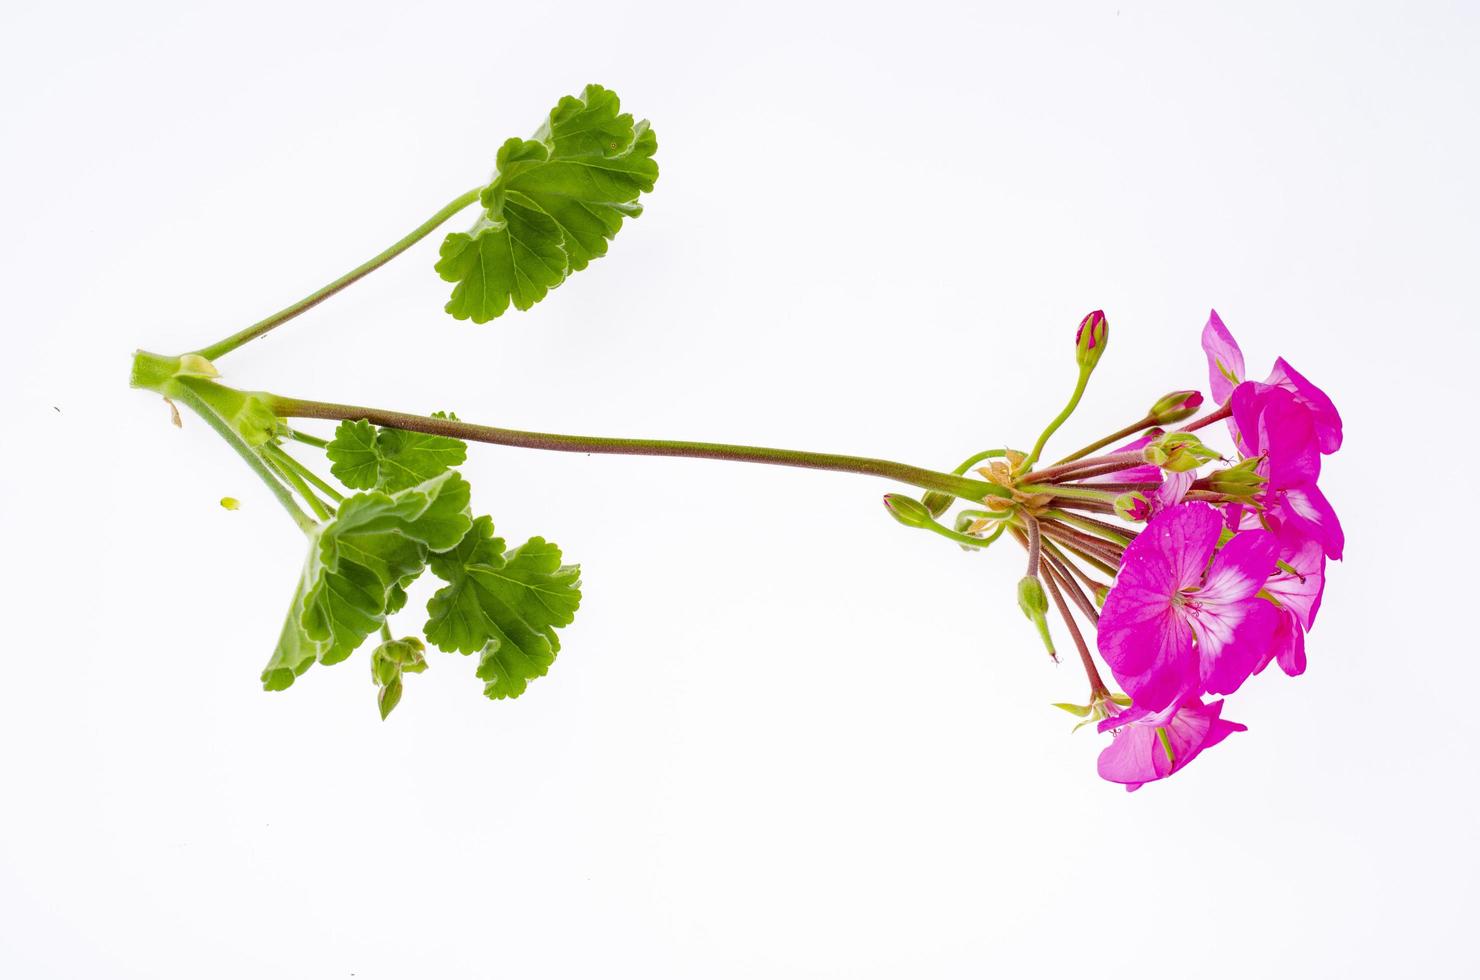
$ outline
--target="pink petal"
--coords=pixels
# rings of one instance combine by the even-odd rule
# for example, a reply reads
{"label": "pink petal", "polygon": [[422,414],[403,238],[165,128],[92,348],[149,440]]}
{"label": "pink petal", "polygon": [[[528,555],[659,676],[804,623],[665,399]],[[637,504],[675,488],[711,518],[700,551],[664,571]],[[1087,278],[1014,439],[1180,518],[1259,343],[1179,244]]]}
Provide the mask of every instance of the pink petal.
{"label": "pink petal", "polygon": [[1245,379],[1244,360],[1240,349],[1215,310],[1210,312],[1210,317],[1202,333],[1202,345],[1208,359],[1211,397],[1220,406],[1226,402],[1235,386]]}
{"label": "pink petal", "polygon": [[1199,679],[1191,629],[1184,618],[1175,614],[1166,593],[1118,582],[1108,595],[1100,620],[1097,640],[1099,650],[1120,686],[1140,705],[1152,710],[1159,710],[1178,701],[1197,686]]}
{"label": "pink petal", "polygon": [[1301,548],[1306,541],[1313,540],[1320,543],[1328,557],[1340,561],[1344,547],[1344,533],[1334,510],[1314,483],[1303,486],[1283,489],[1271,494],[1267,511],[1268,515],[1275,523],[1275,530],[1287,549]]}
{"label": "pink petal", "polygon": [[1266,388],[1263,407],[1258,420],[1255,452],[1267,454],[1269,487],[1278,489],[1316,482],[1320,471],[1320,454],[1313,419],[1309,410],[1283,388]]}
{"label": "pink petal", "polygon": [[1153,515],[1179,504],[1196,479],[1195,471],[1167,472],[1162,478],[1161,485],[1152,494],[1150,498]]}
{"label": "pink petal", "polygon": [[1202,585],[1204,573],[1215,550],[1222,531],[1222,521],[1217,510],[1206,503],[1188,503],[1175,506],[1154,517],[1126,550],[1122,562],[1122,571],[1141,563],[1157,563],[1168,570],[1164,583],[1172,587],[1168,593]]}
{"label": "pink petal", "polygon": [[1181,504],[1153,517],[1141,534],[1126,549],[1116,582],[1106,599],[1098,627],[1098,646],[1120,685],[1140,705],[1157,711],[1199,686],[1199,670],[1187,617],[1172,606],[1172,598],[1186,589],[1201,586],[1205,569],[1221,534],[1222,524],[1218,511],[1205,503]]}
{"label": "pink petal", "polygon": [[1247,530],[1238,532],[1223,548],[1219,549],[1206,575],[1202,587],[1191,597],[1200,605],[1214,605],[1233,602],[1251,597],[1258,593],[1275,571],[1280,552],[1280,545],[1275,535],[1265,530]]}
{"label": "pink petal", "polygon": [[[1145,783],[1164,778],[1186,767],[1204,750],[1219,743],[1232,733],[1246,730],[1245,726],[1221,719],[1222,700],[1205,705],[1195,697],[1181,704],[1170,718],[1144,718],[1121,727],[1113,742],[1102,751],[1098,761],[1099,774],[1109,781],[1126,784],[1128,790],[1135,790]],[[1174,757],[1169,760],[1157,732],[1158,726],[1164,729]]]}
{"label": "pink petal", "polygon": [[1172,764],[1168,759],[1154,728],[1131,726],[1121,730],[1099,756],[1097,766],[1099,775],[1105,780],[1126,785],[1128,790],[1133,791],[1145,783],[1163,778],[1172,772]]}
{"label": "pink petal", "polygon": [[1311,412],[1322,454],[1330,454],[1336,452],[1342,444],[1342,423],[1341,418],[1331,399],[1318,387],[1307,380],[1282,358],[1278,358],[1265,384],[1275,385],[1293,393],[1297,400]]}
{"label": "pink petal", "polygon": [[1244,382],[1234,388],[1230,397],[1232,412],[1229,425],[1237,451],[1244,458],[1256,456],[1260,454],[1259,419],[1268,402],[1268,392],[1274,389],[1257,382]]}
{"label": "pink petal", "polygon": [[1306,661],[1304,639],[1304,631],[1297,618],[1289,609],[1278,611],[1277,623],[1268,653],[1279,663],[1282,670],[1289,676],[1298,676],[1306,670]]}
{"label": "pink petal", "polygon": [[1190,623],[1197,639],[1202,688],[1210,693],[1231,694],[1252,674],[1269,648],[1277,620],[1276,609],[1270,602],[1261,598],[1250,598],[1231,603],[1202,607],[1190,616]]}
{"label": "pink petal", "polygon": [[1280,547],[1276,536],[1261,529],[1239,532],[1217,554],[1201,589],[1187,596],[1185,609],[1197,640],[1201,680],[1205,689],[1213,693],[1232,694],[1247,678],[1267,663],[1267,653],[1275,623],[1274,606],[1265,599],[1255,597],[1275,570]]}
{"label": "pink petal", "polygon": [[1296,571],[1297,575],[1278,568],[1265,584],[1265,589],[1278,600],[1283,607],[1291,611],[1306,630],[1310,628],[1318,611],[1324,588],[1324,568],[1326,560],[1323,548],[1319,542],[1307,539],[1299,547],[1285,550],[1281,559]]}

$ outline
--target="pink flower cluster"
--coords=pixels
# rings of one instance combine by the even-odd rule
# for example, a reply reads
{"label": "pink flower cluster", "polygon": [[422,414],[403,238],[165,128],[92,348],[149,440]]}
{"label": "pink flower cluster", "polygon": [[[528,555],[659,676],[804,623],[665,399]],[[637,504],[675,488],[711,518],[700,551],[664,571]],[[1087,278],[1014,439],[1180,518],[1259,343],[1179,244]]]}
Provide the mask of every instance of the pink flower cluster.
{"label": "pink flower cluster", "polygon": [[[1339,449],[1342,438],[1341,418],[1328,396],[1280,358],[1264,382],[1247,380],[1242,352],[1214,311],[1201,336],[1208,361],[1212,399],[1223,408],[1208,419],[1225,417],[1243,468],[1257,475],[1257,491],[1239,498],[1186,499],[1197,481],[1194,471],[1164,472],[1157,466],[1117,473],[1114,478],[1160,481],[1140,515],[1150,520],[1124,551],[1098,622],[1098,649],[1132,703],[1126,708],[1107,702],[1099,730],[1116,732],[1098,760],[1101,777],[1134,789],[1183,769],[1201,752],[1245,727],[1221,718],[1222,700],[1206,701],[1209,695],[1230,695],[1274,661],[1290,677],[1306,670],[1305,637],[1320,607],[1326,559],[1341,559],[1344,541],[1339,519],[1318,486],[1322,457]],[[1119,451],[1139,449],[1152,441],[1149,435]]]}

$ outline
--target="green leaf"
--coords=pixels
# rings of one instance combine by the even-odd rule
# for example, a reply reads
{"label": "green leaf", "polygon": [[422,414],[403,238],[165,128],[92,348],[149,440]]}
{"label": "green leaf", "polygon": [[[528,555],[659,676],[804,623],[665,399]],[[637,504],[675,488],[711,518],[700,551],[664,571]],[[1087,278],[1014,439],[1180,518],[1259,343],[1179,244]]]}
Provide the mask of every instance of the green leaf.
{"label": "green leaf", "polygon": [[[463,463],[466,457],[466,443],[453,438],[390,428],[379,428],[364,420],[341,422],[326,450],[333,475],[348,487],[363,490],[377,489],[392,493],[417,485]],[[456,419],[455,415],[438,412],[431,417]]]}
{"label": "green leaf", "polygon": [[450,234],[444,241],[436,271],[446,280],[457,284],[446,308],[454,317],[483,323],[504,313],[511,304],[525,311],[572,272],[584,269],[592,259],[603,256],[625,218],[641,215],[640,194],[652,191],[658,176],[656,138],[646,121],[636,122],[630,114],[621,112],[617,94],[597,85],[588,85],[579,97],[563,97],[531,140],[511,138],[498,151],[495,177],[481,195],[485,211],[470,232]]}
{"label": "green leaf", "polygon": [[441,247],[441,259],[435,268],[444,279],[458,283],[446,308],[457,318],[483,323],[504,313],[511,302],[521,310],[527,310],[564,279],[569,263],[560,229],[553,219],[516,195],[505,201],[499,217],[485,216],[472,232],[449,234]]}
{"label": "green leaf", "polygon": [[465,538],[454,548],[430,557],[432,572],[449,583],[429,600],[426,638],[445,652],[481,653],[477,676],[485,681],[485,694],[491,698],[517,697],[525,691],[528,681],[544,675],[561,647],[555,629],[571,623],[581,601],[579,566],[563,565],[560,548],[538,536],[508,552],[503,539],[495,536],[491,517],[477,517]]}
{"label": "green leaf", "polygon": [[422,573],[431,553],[452,548],[464,539],[471,525],[468,484],[451,470],[411,488],[392,493],[377,491],[353,495],[340,505],[335,518],[312,532],[308,554],[278,645],[261,676],[266,690],[283,690],[314,663],[333,664],[346,658],[380,627],[390,609],[405,601],[404,588]]}

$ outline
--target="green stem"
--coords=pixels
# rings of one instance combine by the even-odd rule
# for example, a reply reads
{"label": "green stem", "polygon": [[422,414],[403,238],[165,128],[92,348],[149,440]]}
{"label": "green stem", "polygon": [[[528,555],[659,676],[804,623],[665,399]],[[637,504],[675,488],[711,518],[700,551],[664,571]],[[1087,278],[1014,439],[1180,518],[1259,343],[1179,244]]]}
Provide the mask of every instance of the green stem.
{"label": "green stem", "polygon": [[1011,492],[998,485],[888,460],[836,454],[706,442],[566,435],[501,428],[386,410],[267,395],[274,412],[281,417],[367,421],[377,425],[499,445],[563,452],[702,458],[849,472],[876,476],[978,502],[991,495],[1010,499]]}
{"label": "green stem", "polygon": [[1092,370],[1091,366],[1080,368],[1078,379],[1067,406],[1049,424],[1041,434],[1030,453],[1014,470],[1015,474],[1025,473],[1035,464],[1050,437],[1072,415],[1084,393]]}
{"label": "green stem", "polygon": [[1053,484],[1025,484],[1017,488],[1023,493],[1039,495],[1049,495],[1066,499],[1100,501],[1113,504],[1119,493]]}
{"label": "green stem", "polygon": [[937,523],[932,522],[923,526],[941,536],[964,546],[980,549],[984,549],[996,541],[1006,529],[1008,525],[1004,521],[992,534],[979,538],[964,534],[945,527]]}
{"label": "green stem", "polygon": [[[949,509],[951,495],[937,492],[926,492],[921,499],[933,516],[939,516]],[[988,458],[1005,456],[1010,450],[1006,449],[991,449],[976,454],[966,459],[953,471],[954,475],[963,475],[976,464]],[[942,495],[947,499],[931,499]]]}
{"label": "green stem", "polygon": [[277,453],[282,463],[290,467],[300,476],[326,495],[337,504],[345,499],[344,494],[320,477],[305,465],[283,449],[278,448]]}
{"label": "green stem", "polygon": [[298,525],[305,533],[309,533],[317,526],[316,522],[299,508],[290,492],[278,479],[258,454],[240,438],[234,430],[192,389],[184,385],[170,385],[169,396],[185,404],[215,430],[264,482]]}
{"label": "green stem", "polygon": [[329,441],[292,429],[287,429],[287,435],[295,441],[321,449],[327,449]]}
{"label": "green stem", "polygon": [[194,353],[209,360],[213,360],[272,330],[283,323],[297,316],[382,266],[424,238],[454,215],[478,200],[483,188],[479,186],[459,196],[400,240],[359,266],[313,293],[258,322],[224,339],[200,349]]}
{"label": "green stem", "polygon": [[1113,443],[1138,433],[1155,425],[1155,419],[1149,416],[1134,424],[1128,426],[1106,436],[1057,461],[1052,465],[1056,466],[1080,459]]}
{"label": "green stem", "polygon": [[968,458],[953,471],[956,475],[963,475],[976,464],[986,459],[1005,456],[1010,450],[1004,449],[993,449],[980,452]]}
{"label": "green stem", "polygon": [[984,519],[999,521],[1010,519],[1012,515],[1012,511],[993,511],[970,509],[965,509],[957,512],[957,518]]}
{"label": "green stem", "polygon": [[333,513],[312,491],[303,479],[291,466],[284,462],[286,454],[276,447],[269,444],[261,448],[262,455],[294,489],[321,521],[328,521]]}

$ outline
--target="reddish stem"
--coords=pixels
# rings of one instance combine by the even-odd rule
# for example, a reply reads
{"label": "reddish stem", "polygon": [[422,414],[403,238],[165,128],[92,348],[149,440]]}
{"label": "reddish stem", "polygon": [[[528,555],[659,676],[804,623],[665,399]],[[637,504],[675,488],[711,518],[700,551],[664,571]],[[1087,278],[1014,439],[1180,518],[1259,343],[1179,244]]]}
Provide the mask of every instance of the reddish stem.
{"label": "reddish stem", "polygon": [[1044,560],[1059,577],[1064,590],[1088,621],[1098,626],[1099,614],[1093,603],[1085,594],[1071,575],[1067,564],[1049,551],[1045,551]]}
{"label": "reddish stem", "polygon": [[1073,544],[1079,549],[1095,555],[1118,566],[1123,551],[1121,547],[1105,540],[1076,530],[1070,527],[1051,520],[1045,520],[1041,522],[1044,533],[1055,540]]}
{"label": "reddish stem", "polygon": [[1091,687],[1091,701],[1098,700],[1109,696],[1109,692],[1101,677],[1080,631],[1071,614],[1060,590],[1058,574],[1051,566],[1046,571],[1044,578],[1054,602],[1074,641]]}
{"label": "reddish stem", "polygon": [[1183,432],[1191,432],[1196,431],[1214,422],[1230,417],[1232,413],[1231,401],[1207,415],[1189,423],[1174,431]]}
{"label": "reddish stem", "polygon": [[1079,460],[1050,467],[1043,470],[1025,475],[1017,480],[1019,486],[1052,482],[1061,482],[1072,475],[1077,479],[1082,472],[1094,475],[1104,472],[1113,472],[1135,466],[1144,465],[1145,460],[1139,451],[1110,454]]}

